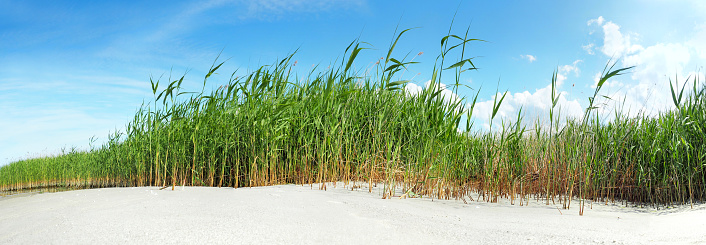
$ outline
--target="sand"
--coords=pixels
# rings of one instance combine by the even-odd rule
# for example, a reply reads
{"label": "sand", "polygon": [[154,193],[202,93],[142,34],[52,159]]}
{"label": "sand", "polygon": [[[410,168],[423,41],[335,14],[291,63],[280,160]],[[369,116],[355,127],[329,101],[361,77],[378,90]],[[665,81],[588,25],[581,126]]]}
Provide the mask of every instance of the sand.
{"label": "sand", "polygon": [[318,190],[318,184],[313,187],[292,185],[251,188],[178,187],[174,190],[152,187],[96,189],[36,194],[25,194],[0,198],[0,244],[305,244],[706,244],[706,205],[659,210],[593,203],[592,210],[587,207],[583,216],[579,216],[575,201],[570,210],[562,209],[560,204],[549,204],[531,200],[528,206],[511,205],[505,199],[497,203],[475,202],[464,203],[456,200],[433,200],[428,198],[382,199],[380,187],[369,193],[367,189],[351,190],[340,185],[336,188],[329,184],[326,191]]}

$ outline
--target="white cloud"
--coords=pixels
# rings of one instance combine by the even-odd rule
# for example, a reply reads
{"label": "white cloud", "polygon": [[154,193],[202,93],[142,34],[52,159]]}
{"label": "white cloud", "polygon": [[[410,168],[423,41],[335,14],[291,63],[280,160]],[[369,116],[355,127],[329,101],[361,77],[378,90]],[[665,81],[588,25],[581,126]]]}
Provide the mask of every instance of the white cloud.
{"label": "white cloud", "polygon": [[536,59],[536,57],[532,55],[521,55],[519,56],[523,59],[526,59],[531,63],[535,61]]}
{"label": "white cloud", "polygon": [[[673,108],[673,104],[668,82],[670,76],[674,81],[674,75],[678,74],[679,78],[678,80],[683,82],[686,78],[681,74],[684,74],[684,67],[689,63],[691,56],[687,47],[681,44],[657,44],[648,47],[641,52],[625,57],[623,61],[624,66],[636,66],[633,73],[631,74],[632,82],[625,85],[625,89],[624,93],[618,93],[617,97],[625,96],[626,106],[634,107],[633,109],[644,108],[647,115],[654,115],[659,111],[663,111]],[[630,111],[631,115],[637,113]]]}
{"label": "white cloud", "polygon": [[599,72],[595,74],[594,73],[593,79],[593,83],[590,87],[590,88],[595,89],[597,86],[597,84],[602,74]]}
{"label": "white cloud", "polygon": [[409,94],[413,96],[418,94],[419,93],[423,90],[423,87],[420,86],[413,83],[407,83],[404,88]]}
{"label": "white cloud", "polygon": [[[702,26],[690,40],[680,43],[659,43],[646,47],[633,43],[637,40],[631,35],[621,33],[620,26],[609,21],[603,26],[604,36],[604,45],[601,50],[605,56],[622,56],[622,67],[636,66],[627,74],[607,81],[599,94],[609,96],[611,100],[598,96],[595,103],[600,106],[599,112],[608,116],[617,109],[622,108],[622,112],[632,117],[639,113],[655,116],[658,112],[674,108],[669,85],[669,80],[677,80],[683,84],[687,77],[691,74],[692,80],[686,85],[688,89],[693,84],[693,76],[701,77],[704,75],[684,70],[691,64],[703,65],[706,59],[706,31]],[[594,89],[601,74],[599,73],[594,76]]]}
{"label": "white cloud", "polygon": [[601,16],[597,17],[599,18],[589,20],[588,22],[587,20],[587,25],[589,26],[595,23],[596,24],[600,26],[601,25],[602,25],[605,19]]}
{"label": "white cloud", "polygon": [[[551,107],[551,83],[546,86],[533,92],[526,91],[514,93],[508,92],[503,101],[494,120],[495,126],[499,126],[501,120],[515,120],[520,109],[522,109],[524,124],[532,124],[536,118],[548,118],[549,110]],[[557,92],[559,99],[556,108],[557,114],[561,116],[559,121],[563,121],[567,118],[580,118],[583,114],[583,109],[578,100],[574,100],[568,99],[569,93],[561,90],[561,88],[570,75],[579,76],[580,70],[578,66],[583,60],[577,60],[568,65],[558,66],[557,83]],[[502,92],[487,100],[479,99],[474,108],[473,115],[475,123],[488,130],[495,96],[499,99],[502,94]],[[440,94],[446,102],[459,100],[459,96],[449,89],[447,85],[443,84],[437,84],[443,90]],[[413,83],[408,83],[404,89],[411,95],[415,95],[421,92],[423,88],[430,86],[430,81],[427,81],[424,86],[420,86]],[[470,108],[471,104],[466,104],[465,108]]]}
{"label": "white cloud", "polygon": [[573,72],[576,75],[574,76],[579,76],[580,72],[580,70],[577,65],[583,62],[582,60],[575,60],[571,65],[567,65],[559,66],[558,71],[559,71],[559,75],[566,74]]}
{"label": "white cloud", "polygon": [[701,23],[703,24],[697,25],[694,29],[694,34],[693,38],[686,42],[686,45],[695,50],[695,52],[701,60],[706,59],[706,23]]}
{"label": "white cloud", "polygon": [[610,21],[603,25],[604,39],[604,44],[601,50],[605,55],[613,57],[620,57],[627,54],[630,54],[641,51],[643,47],[639,45],[632,44],[633,41],[636,40],[636,35],[624,34],[620,32],[620,26]]}

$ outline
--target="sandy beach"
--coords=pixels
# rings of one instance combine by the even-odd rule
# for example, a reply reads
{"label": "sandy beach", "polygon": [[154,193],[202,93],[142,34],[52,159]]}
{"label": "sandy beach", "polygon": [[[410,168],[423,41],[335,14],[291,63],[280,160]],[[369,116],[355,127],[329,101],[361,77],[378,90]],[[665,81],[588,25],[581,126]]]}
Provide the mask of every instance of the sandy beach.
{"label": "sandy beach", "polygon": [[706,244],[706,205],[655,210],[594,203],[591,209],[588,205],[583,216],[579,216],[576,202],[569,210],[561,209],[561,204],[551,204],[530,200],[528,206],[511,205],[505,199],[497,203],[475,202],[464,203],[456,200],[433,200],[429,198],[382,199],[380,186],[369,193],[367,188],[352,190],[341,185],[336,188],[329,184],[326,191],[314,187],[291,185],[251,188],[176,187],[161,190],[155,187],[93,189],[50,193],[22,194],[0,198],[0,244],[344,244]]}

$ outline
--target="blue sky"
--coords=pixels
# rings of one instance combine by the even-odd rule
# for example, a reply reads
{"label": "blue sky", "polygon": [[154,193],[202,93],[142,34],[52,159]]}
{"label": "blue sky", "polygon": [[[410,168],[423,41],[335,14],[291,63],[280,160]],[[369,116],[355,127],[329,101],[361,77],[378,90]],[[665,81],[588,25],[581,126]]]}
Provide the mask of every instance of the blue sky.
{"label": "blue sky", "polygon": [[[512,119],[522,105],[527,117],[547,117],[551,73],[558,68],[562,95],[560,102],[563,116],[580,116],[592,92],[596,77],[611,57],[619,61],[617,66],[637,66],[631,73],[609,81],[602,92],[617,101],[625,101],[626,112],[633,115],[640,111],[649,114],[672,108],[667,78],[683,80],[690,75],[702,76],[706,57],[706,1],[635,0],[631,1],[452,1],[280,0],[245,1],[241,0],[189,1],[15,1],[0,0],[0,165],[19,159],[57,154],[63,148],[87,149],[91,136],[97,137],[96,145],[105,142],[109,133],[123,128],[143,101],[150,101],[151,95],[149,77],[180,76],[187,71],[185,90],[199,90],[205,73],[220,52],[222,60],[229,59],[217,75],[210,78],[207,88],[214,88],[228,81],[230,73],[239,68],[241,73],[272,63],[298,49],[294,59],[302,76],[316,63],[324,67],[341,58],[347,45],[356,38],[374,45],[371,50],[364,50],[354,64],[357,70],[363,71],[384,55],[398,25],[400,29],[419,27],[403,35],[392,57],[402,58],[408,53],[422,64],[412,65],[402,78],[415,80],[408,90],[425,86],[439,51],[439,40],[448,32],[454,12],[458,11],[451,33],[462,35],[470,24],[470,37],[489,41],[472,43],[466,55],[478,57],[473,61],[480,70],[464,73],[462,82],[475,89],[482,87],[475,114],[478,127],[486,127],[496,87],[509,93],[499,115]],[[472,90],[459,90],[458,96],[471,96]],[[609,101],[601,110],[610,111],[612,106]]]}

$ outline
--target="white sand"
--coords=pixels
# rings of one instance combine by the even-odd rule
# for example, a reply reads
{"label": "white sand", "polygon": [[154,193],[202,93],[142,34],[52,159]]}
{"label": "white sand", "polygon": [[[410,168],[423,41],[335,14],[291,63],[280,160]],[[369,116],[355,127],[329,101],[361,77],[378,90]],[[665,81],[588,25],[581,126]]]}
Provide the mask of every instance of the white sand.
{"label": "white sand", "polygon": [[575,202],[570,210],[558,210],[561,204],[549,205],[531,200],[528,207],[504,203],[469,202],[423,199],[415,198],[382,200],[379,188],[370,193],[365,189],[352,191],[340,185],[336,188],[329,184],[326,192],[315,187],[290,185],[253,188],[231,188],[179,187],[174,191],[169,188],[162,190],[154,187],[98,189],[14,196],[0,198],[0,244],[706,244],[706,206],[685,207],[664,211],[595,204],[580,217]]}

